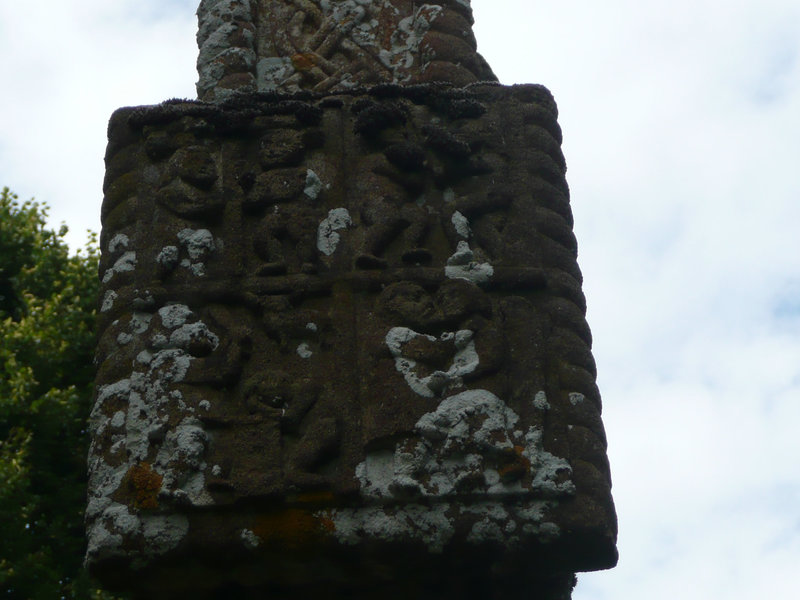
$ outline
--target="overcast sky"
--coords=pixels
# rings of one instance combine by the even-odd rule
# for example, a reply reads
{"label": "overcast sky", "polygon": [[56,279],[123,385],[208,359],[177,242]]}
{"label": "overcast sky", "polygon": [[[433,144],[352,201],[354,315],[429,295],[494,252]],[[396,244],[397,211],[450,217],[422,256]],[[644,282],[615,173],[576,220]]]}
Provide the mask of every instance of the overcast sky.
{"label": "overcast sky", "polygon": [[[593,330],[620,527],[620,565],[612,571],[580,576],[575,600],[750,600],[754,598],[800,598],[800,435],[800,254],[797,240],[800,221],[800,9],[798,0],[473,0],[479,47],[503,83],[530,82],[548,85],[558,102],[591,325]],[[73,247],[84,244],[86,228],[98,231],[106,121],[115,107],[195,96],[195,0],[88,0],[0,1],[0,185],[50,204],[52,226],[67,222]]]}

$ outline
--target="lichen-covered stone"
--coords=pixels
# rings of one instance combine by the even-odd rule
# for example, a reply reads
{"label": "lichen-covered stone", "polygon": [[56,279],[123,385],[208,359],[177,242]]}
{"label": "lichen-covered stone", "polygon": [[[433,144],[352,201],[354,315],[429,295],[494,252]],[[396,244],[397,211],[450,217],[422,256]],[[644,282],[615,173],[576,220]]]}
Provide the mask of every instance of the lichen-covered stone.
{"label": "lichen-covered stone", "polygon": [[[441,85],[384,86],[324,94],[239,96],[227,103],[174,102],[116,112],[110,131],[102,245],[97,392],[91,423],[88,565],[104,582],[148,598],[224,597],[226,590],[291,598],[318,593],[329,598],[506,598],[528,587],[548,599],[567,599],[574,571],[608,568],[616,562],[616,527],[592,356],[554,103],[543,87],[480,84],[464,89]],[[323,3],[342,20],[358,14],[359,2]],[[228,8],[244,19],[248,3],[204,2],[207,10]],[[465,20],[469,3],[446,3]]]}
{"label": "lichen-covered stone", "polygon": [[477,51],[472,28],[472,13],[469,1],[433,0],[427,4],[403,0],[201,0],[198,12],[199,26],[198,95],[202,100],[221,101],[236,92],[313,90],[321,92],[351,90],[362,85],[386,82],[408,84],[439,81],[459,85],[497,79]]}

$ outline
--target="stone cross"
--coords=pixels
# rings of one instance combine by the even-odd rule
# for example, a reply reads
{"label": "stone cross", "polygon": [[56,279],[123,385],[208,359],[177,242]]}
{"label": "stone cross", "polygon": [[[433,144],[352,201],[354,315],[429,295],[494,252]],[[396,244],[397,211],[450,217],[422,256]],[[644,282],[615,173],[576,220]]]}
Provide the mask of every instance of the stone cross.
{"label": "stone cross", "polygon": [[613,567],[617,559],[615,510],[588,324],[555,101],[542,85],[500,86],[476,51],[467,0],[442,0],[426,4],[405,0],[204,0],[200,6],[199,100],[119,109],[109,122],[102,216],[96,391],[90,422],[87,566],[107,586],[148,600],[254,598],[350,600],[495,600],[519,597],[568,600],[576,572]]}
{"label": "stone cross", "polygon": [[434,0],[428,4],[408,0],[202,0],[198,10],[199,25],[198,94],[202,100],[223,99],[233,92],[313,90],[319,92],[349,89],[382,82],[407,83],[442,81],[458,85],[496,79],[486,62],[476,51],[476,41],[471,28],[473,20],[469,0]]}

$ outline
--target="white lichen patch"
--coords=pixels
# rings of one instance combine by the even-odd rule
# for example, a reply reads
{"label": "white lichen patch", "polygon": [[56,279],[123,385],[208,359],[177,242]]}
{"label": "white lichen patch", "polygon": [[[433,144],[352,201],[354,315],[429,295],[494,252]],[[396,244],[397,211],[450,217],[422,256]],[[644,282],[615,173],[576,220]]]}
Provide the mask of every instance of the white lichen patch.
{"label": "white lichen patch", "polygon": [[117,411],[114,415],[110,422],[112,428],[116,429],[120,429],[125,425],[126,417],[126,413],[123,411]]}
{"label": "white lichen patch", "polygon": [[175,547],[187,532],[189,523],[184,517],[142,513],[112,500],[123,481],[133,468],[148,469],[161,480],[158,502],[174,501],[199,506],[211,505],[212,499],[205,486],[206,454],[209,438],[195,412],[175,385],[183,382],[199,348],[204,354],[217,348],[220,339],[186,306],[178,303],[161,307],[156,313],[135,312],[127,324],[127,330],[144,349],[140,350],[127,378],[100,387],[90,418],[90,424],[94,437],[89,458],[89,501],[86,516],[89,527],[89,559],[119,553],[121,544],[129,542],[149,555],[159,555]]}
{"label": "white lichen patch", "polygon": [[[357,44],[362,47],[374,46],[376,42],[376,34],[375,32],[379,22],[375,19],[365,20],[354,27],[351,32],[352,39]],[[349,81],[355,85],[355,83],[348,79],[345,79],[345,82]],[[344,87],[348,86],[346,82]]]}
{"label": "white lichen patch", "polygon": [[447,515],[452,509],[446,502],[428,506],[410,504],[392,508],[379,506],[351,509],[333,509],[316,513],[317,517],[332,522],[334,529],[334,534],[341,543],[356,545],[366,540],[399,541],[419,540],[424,543],[431,553],[441,553],[452,537],[455,531],[453,518]]}
{"label": "white lichen patch", "polygon": [[[492,393],[485,390],[469,390],[443,400],[434,412],[423,415],[415,426],[415,430],[426,439],[441,443],[441,450],[446,453],[465,448],[470,445],[475,444],[484,449],[508,450],[513,448],[511,433],[519,420],[515,412],[506,406],[504,402]],[[473,425],[476,420],[481,422],[479,426]]]}
{"label": "white lichen patch", "polygon": [[347,22],[351,20],[358,21],[364,18],[366,14],[366,9],[374,0],[320,0],[319,4],[321,9],[326,16],[330,16],[338,22]]}
{"label": "white lichen patch", "polygon": [[384,451],[375,456],[368,455],[366,460],[358,466],[356,474],[361,484],[362,494],[368,497],[389,498],[399,495],[414,495],[440,497],[467,491],[488,494],[504,494],[520,492],[522,488],[517,482],[505,483],[500,481],[499,471],[507,460],[515,460],[512,430],[519,420],[518,416],[498,398],[486,390],[470,390],[450,397],[441,402],[436,410],[421,417],[414,428],[416,436],[398,443],[393,454]]}
{"label": "white lichen patch", "polygon": [[[117,335],[117,342],[120,346],[129,344],[148,328],[153,315],[151,313],[135,312],[130,317],[128,321],[120,328],[124,329]],[[118,319],[113,325],[121,325]]]}
{"label": "white lichen patch", "polygon": [[296,350],[297,353],[301,358],[306,359],[310,358],[314,354],[310,347],[308,343],[304,342],[299,344]]}
{"label": "white lichen patch", "polygon": [[[206,229],[195,230],[187,228],[180,231],[177,235],[180,245],[185,251],[188,257],[180,261],[179,265],[191,271],[194,276],[201,277],[205,276],[205,264],[212,253],[216,251],[219,244],[215,240],[211,232]],[[170,249],[169,254],[165,255],[165,260],[171,260],[172,252]],[[167,249],[173,247],[169,246],[162,249],[162,253],[167,252]]]}
{"label": "white lichen patch", "polygon": [[117,337],[117,343],[120,345],[125,345],[129,343],[133,340],[133,336],[126,332],[120,332]]}
{"label": "white lichen patch", "polygon": [[251,530],[247,529],[243,529],[240,533],[240,538],[246,547],[250,549],[256,549],[260,545],[261,541],[259,537]]}
{"label": "white lichen patch", "polygon": [[190,270],[195,277],[204,277],[206,273],[205,267],[205,263],[192,263],[187,259],[184,261],[182,261],[181,266],[183,266]]}
{"label": "white lichen patch", "polygon": [[149,350],[144,350],[138,353],[136,357],[135,362],[143,365],[147,365],[152,361],[153,355]]}
{"label": "white lichen patch", "polygon": [[327,256],[333,255],[340,241],[340,235],[338,232],[352,225],[353,223],[348,210],[345,208],[337,208],[329,211],[328,217],[319,224],[317,235],[317,246],[318,250]]}
{"label": "white lichen patch", "polygon": [[147,554],[153,556],[161,555],[175,548],[188,533],[189,529],[189,522],[186,516],[178,514],[168,515],[145,515],[141,517],[142,525],[142,535],[144,539]]}
{"label": "white lichen patch", "polygon": [[451,221],[457,234],[463,238],[468,239],[471,234],[471,230],[468,219],[463,214],[456,210],[451,217]]}
{"label": "white lichen patch", "polygon": [[535,537],[543,542],[551,541],[560,534],[558,527],[546,521],[548,511],[555,504],[551,501],[534,500],[516,503],[478,502],[465,504],[460,507],[460,515],[470,515],[474,520],[466,541],[476,544],[491,542],[500,542],[509,547],[515,546],[525,537]]}
{"label": "white lichen patch", "polygon": [[123,536],[128,536],[139,528],[141,524],[137,516],[130,514],[124,505],[115,503],[106,508],[102,520],[98,520],[93,523],[88,532],[89,541],[87,555],[94,558],[110,558],[119,553],[124,540]]}
{"label": "white lichen patch", "polygon": [[569,394],[569,400],[572,405],[576,406],[584,401],[585,401],[585,397],[582,393],[573,392]]}
{"label": "white lichen patch", "polygon": [[171,347],[188,349],[192,345],[210,344],[211,350],[217,349],[219,342],[219,338],[212,332],[208,328],[205,323],[199,322],[182,324],[171,333],[168,342]]}
{"label": "white lichen patch", "polygon": [[513,521],[509,521],[502,519],[495,520],[487,516],[482,519],[475,522],[466,540],[473,543],[482,543],[491,541],[501,543],[506,542],[507,532],[506,533],[507,523],[513,523]]}
{"label": "white lichen patch", "polygon": [[[445,397],[434,410],[421,416],[414,427],[413,434],[396,442],[394,448],[370,451],[355,469],[362,497],[371,504],[366,507],[327,510],[316,515],[332,522],[334,536],[342,543],[357,544],[367,540],[395,541],[421,540],[432,553],[442,552],[458,528],[466,532],[466,541],[473,544],[498,543],[512,546],[532,536],[546,543],[561,534],[556,525],[545,521],[547,509],[561,498],[575,494],[571,468],[567,460],[547,452],[543,445],[543,430],[537,426],[521,427],[519,415],[497,396],[486,389],[473,389]],[[453,382],[476,369],[479,361],[471,331],[446,332],[438,338],[403,327],[394,327],[387,334],[385,340],[398,370],[413,391],[428,398],[453,387],[437,381]],[[451,368],[423,376],[419,374],[417,361],[405,355],[407,344],[415,344],[415,356],[424,355],[426,345],[452,343],[455,353]],[[545,393],[540,390],[532,400],[534,407],[545,411],[549,406]],[[465,503],[457,500],[464,496],[487,499]],[[425,505],[416,503],[414,499],[425,499]]]}
{"label": "white lichen patch", "polygon": [[[199,64],[208,67],[207,63],[213,63],[219,56],[231,47],[229,36],[231,30],[236,31],[234,22],[246,22],[252,19],[251,4],[249,0],[202,0],[197,11],[199,26],[197,37],[201,52]],[[253,35],[246,30],[240,34],[244,36],[251,45],[253,41]]]}
{"label": "white lichen patch", "polygon": [[[460,392],[441,401],[434,411],[424,414],[416,423],[413,435],[396,443],[394,449],[370,451],[356,469],[362,497],[375,505],[365,507],[327,510],[317,514],[332,523],[334,535],[341,543],[357,544],[369,539],[385,541],[421,540],[433,554],[441,552],[456,532],[456,512],[460,529],[469,526],[466,542],[477,544],[493,542],[514,545],[530,535],[547,542],[559,533],[557,527],[544,521],[547,507],[557,499],[575,492],[569,462],[545,451],[542,444],[543,431],[536,427],[521,428],[519,415],[489,390],[476,389]],[[424,397],[433,397],[433,374],[422,378],[415,373],[416,362],[403,355],[405,345],[421,337],[431,344],[453,342],[456,353],[451,368],[439,376],[455,379],[475,370],[479,362],[471,331],[448,332],[437,338],[397,326],[387,333],[386,343],[409,387]],[[463,495],[488,498],[483,502],[449,502]],[[547,405],[545,393],[539,392],[533,401],[541,406]],[[424,498],[427,504],[407,503],[413,498]],[[524,500],[532,495],[538,499]]]}
{"label": "white lichen patch", "polygon": [[177,267],[179,260],[179,247],[172,245],[163,247],[156,258],[157,263],[162,266],[166,270],[172,270]]}
{"label": "white lichen patch", "polygon": [[205,487],[205,480],[203,472],[207,466],[203,459],[210,439],[198,419],[187,415],[180,424],[165,434],[154,463],[155,471],[163,473],[162,493],[180,501],[187,501],[195,506],[213,505],[213,500]]}
{"label": "white lichen patch", "polygon": [[121,248],[127,248],[130,242],[129,238],[126,234],[118,233],[109,241],[108,247],[108,251],[110,254],[114,254]]}
{"label": "white lichen patch", "polygon": [[[422,54],[422,40],[431,27],[431,23],[442,13],[442,6],[427,4],[422,4],[413,14],[399,21],[396,28],[392,34],[389,47],[381,49],[378,55],[382,63],[394,73],[394,80],[400,84],[411,79],[410,69],[415,65],[415,58]],[[425,61],[423,57],[422,64],[415,66],[421,71],[425,69]]]}
{"label": "white lichen patch", "polygon": [[132,251],[128,251],[118,258],[113,266],[105,271],[102,281],[105,284],[109,283],[115,274],[134,271],[136,266],[136,252]]}
{"label": "white lichen patch", "polygon": [[304,194],[311,200],[316,200],[323,188],[323,183],[317,174],[313,171],[309,169],[307,173],[304,190]]}
{"label": "white lichen patch", "polygon": [[477,284],[483,284],[488,283],[494,273],[494,269],[492,265],[488,263],[482,263],[475,260],[474,252],[471,249],[466,241],[463,240],[458,243],[456,251],[452,256],[448,258],[445,268],[445,276],[452,279],[465,279]]}
{"label": "white lichen patch", "polygon": [[540,391],[535,394],[533,402],[534,407],[540,410],[544,411],[550,409],[550,405],[547,399],[546,395],[544,391]]}
{"label": "white lichen patch", "polygon": [[[108,506],[101,517],[90,522],[87,532],[88,541],[87,560],[99,560],[119,557],[134,558],[134,564],[146,558],[159,556],[175,548],[187,534],[189,529],[188,519],[182,515],[159,515],[131,513],[127,506],[115,502]],[[131,551],[132,542],[142,551]]]}
{"label": "white lichen patch", "polygon": [[115,301],[118,297],[118,293],[113,290],[107,290],[104,295],[100,310],[102,312],[106,312],[112,309]]}
{"label": "white lichen patch", "polygon": [[163,325],[168,329],[174,329],[180,327],[186,323],[189,318],[194,314],[188,306],[181,304],[170,304],[161,308],[157,311]]}
{"label": "white lichen patch", "polygon": [[[534,492],[544,497],[555,497],[574,493],[570,466],[567,460],[554,456],[543,449],[543,430],[532,426],[525,430],[519,427],[519,416],[499,398],[487,390],[477,389],[454,394],[442,400],[435,410],[422,416],[414,427],[415,436],[397,443],[393,452],[383,451],[370,453],[355,471],[364,496],[372,498],[389,498],[412,495],[439,497],[466,491],[488,495],[507,495]],[[463,376],[475,371],[479,364],[472,331],[446,332],[437,338],[402,327],[394,327],[386,334],[385,342],[395,360],[395,366],[411,389],[421,396],[430,398],[461,385]],[[449,371],[437,371],[425,376],[418,375],[416,361],[404,354],[405,346],[422,337],[429,344],[453,342],[456,353]],[[534,406],[541,409],[549,408],[545,393],[541,391],[534,396]]]}
{"label": "white lichen patch", "polygon": [[[479,363],[479,358],[475,349],[475,344],[473,339],[474,333],[469,330],[462,330],[455,332],[445,332],[438,339],[433,336],[419,333],[404,327],[394,327],[386,335],[385,342],[395,360],[395,367],[403,376],[407,384],[419,395],[430,398],[440,394],[445,390],[461,386],[463,376],[475,371]],[[455,351],[451,365],[446,371],[437,370],[427,375],[420,375],[418,362],[404,355],[404,347],[417,337],[422,337],[433,343],[453,343]]]}
{"label": "white lichen patch", "polygon": [[530,463],[533,474],[533,479],[531,483],[531,489],[544,497],[556,497],[574,494],[576,490],[575,486],[571,479],[572,469],[568,460],[554,455],[544,450],[543,445],[543,429],[536,427],[530,427],[524,437],[524,447],[522,454]]}
{"label": "white lichen patch", "polygon": [[517,495],[532,492],[543,498],[554,498],[574,493],[575,487],[571,480],[571,468],[568,461],[546,452],[542,445],[543,431],[536,427],[529,427],[524,434],[518,427],[519,416],[500,399],[488,390],[467,390],[444,399],[435,410],[422,416],[414,427],[415,435],[397,443],[393,452],[385,450],[369,453],[364,461],[357,466],[356,473],[363,495],[368,498],[387,499],[411,496],[440,497],[463,493],[497,496]]}
{"label": "white lichen patch", "polygon": [[461,502],[449,501],[440,501],[430,504],[376,505],[358,508],[331,509],[318,512],[315,516],[332,524],[333,534],[340,543],[354,545],[376,540],[387,542],[417,540],[422,542],[432,555],[443,552],[456,535],[457,528],[466,532],[465,541],[475,545],[490,543],[499,543],[511,548],[532,537],[544,543],[551,541],[560,535],[560,530],[554,523],[546,521],[549,511],[554,505],[554,501],[532,500],[520,500],[514,501],[492,499],[484,501]]}
{"label": "white lichen patch", "polygon": [[271,91],[279,89],[286,81],[296,73],[290,57],[266,57],[258,60],[256,67],[256,74],[260,91]]}

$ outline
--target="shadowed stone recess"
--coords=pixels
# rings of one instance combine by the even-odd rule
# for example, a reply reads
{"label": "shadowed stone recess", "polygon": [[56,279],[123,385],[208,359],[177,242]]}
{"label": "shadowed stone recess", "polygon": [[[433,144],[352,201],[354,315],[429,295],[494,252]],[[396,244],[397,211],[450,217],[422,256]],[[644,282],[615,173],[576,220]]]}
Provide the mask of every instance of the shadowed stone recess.
{"label": "shadowed stone recess", "polygon": [[341,91],[376,83],[395,83],[408,84],[438,81],[459,85],[496,79],[489,66],[476,50],[477,45],[472,29],[473,18],[469,0],[439,0],[424,4],[408,0],[202,0],[198,10],[199,25],[198,97],[207,101],[219,101],[237,92],[313,90],[319,92]]}
{"label": "shadowed stone recess", "polygon": [[[543,86],[482,84],[460,87],[442,84],[388,85],[318,92],[238,94],[217,103],[172,101],[156,106],[119,109],[110,120],[104,189],[97,387],[91,430],[87,565],[111,589],[131,589],[141,598],[512,598],[569,599],[575,572],[608,568],[616,564],[616,521],[593,361],[555,103]],[[379,2],[271,2],[271,11],[310,6],[296,21],[301,32],[309,18],[347,18],[335,10],[373,9]],[[260,31],[254,2],[203,2],[200,13],[225,8]],[[468,2],[441,4],[468,23]],[[321,36],[310,47],[328,60]],[[298,88],[317,80],[294,78]]]}

